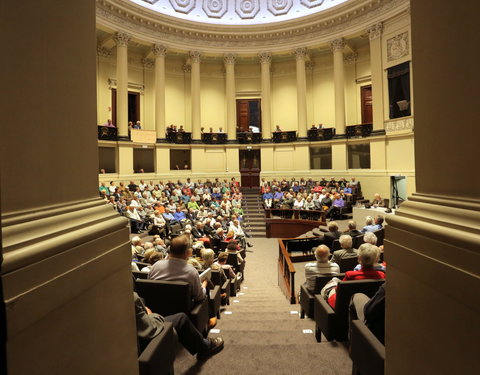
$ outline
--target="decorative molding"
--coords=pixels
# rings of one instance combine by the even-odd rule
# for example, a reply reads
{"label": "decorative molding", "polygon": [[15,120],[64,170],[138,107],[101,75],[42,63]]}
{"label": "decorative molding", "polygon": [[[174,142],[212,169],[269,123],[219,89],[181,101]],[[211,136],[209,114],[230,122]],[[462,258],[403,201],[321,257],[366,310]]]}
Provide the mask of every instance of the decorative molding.
{"label": "decorative molding", "polygon": [[[128,89],[130,89],[134,91],[138,91],[142,96],[144,93],[145,88],[143,84],[128,82]],[[117,80],[113,78],[110,78],[107,80],[108,84],[108,89],[116,88],[117,86]]]}
{"label": "decorative molding", "polygon": [[354,52],[344,57],[344,64],[346,65],[350,65],[355,64],[358,58],[358,53],[356,52]]}
{"label": "decorative molding", "polygon": [[189,56],[193,64],[194,63],[200,63],[201,57],[201,52],[197,51],[189,51]]}
{"label": "decorative molding", "polygon": [[373,40],[378,38],[381,37],[383,30],[383,24],[384,23],[380,22],[369,27],[367,30],[369,37],[370,40]]}
{"label": "decorative molding", "polygon": [[345,40],[344,38],[337,38],[339,39],[332,40],[330,43],[331,50],[334,52],[339,51],[343,51],[346,45]]}
{"label": "decorative molding", "polygon": [[167,48],[164,46],[159,44],[155,44],[152,49],[152,52],[155,57],[164,57],[166,54]]}
{"label": "decorative molding", "polygon": [[105,57],[107,58],[111,56],[112,54],[112,50],[101,46],[97,46],[97,55],[101,57]]}
{"label": "decorative molding", "polygon": [[258,54],[260,61],[261,64],[270,64],[271,62],[271,53],[269,52],[262,52]]}
{"label": "decorative molding", "polygon": [[228,0],[203,0],[203,9],[207,16],[211,18],[222,18],[228,10]]}
{"label": "decorative molding", "polygon": [[398,131],[411,130],[415,129],[414,128],[414,118],[412,117],[408,117],[406,118],[402,118],[386,121],[385,121],[384,125],[386,133],[390,133]]}
{"label": "decorative molding", "polygon": [[144,57],[141,61],[144,68],[153,69],[155,65],[155,61],[151,59],[145,58]]}
{"label": "decorative molding", "polygon": [[315,67],[316,63],[313,61],[306,61],[305,66],[307,70],[309,70],[313,71]]}
{"label": "decorative molding", "polygon": [[154,43],[159,40],[168,47],[187,51],[201,46],[204,52],[223,53],[227,52],[246,53],[255,53],[260,50],[268,50],[272,52],[283,51],[295,48],[299,45],[311,46],[326,43],[337,37],[359,33],[366,30],[368,26],[391,18],[407,11],[409,6],[409,0],[367,0],[349,1],[336,8],[336,12],[320,12],[307,16],[278,23],[249,25],[247,31],[243,25],[228,25],[205,24],[178,18],[173,24],[170,16],[164,15],[149,9],[140,7],[126,0],[96,0],[97,6],[97,21],[100,25],[113,29],[121,29],[148,43]]}
{"label": "decorative molding", "polygon": [[296,60],[305,60],[305,59],[307,55],[307,48],[303,47],[299,47],[301,48],[296,48],[293,52],[293,53],[295,56]]}
{"label": "decorative molding", "polygon": [[241,19],[252,19],[257,15],[260,10],[260,7],[259,0],[237,0],[235,3],[235,11]]}
{"label": "decorative molding", "polygon": [[311,8],[313,8],[319,6],[323,4],[325,0],[300,0],[300,3],[304,6],[310,9]]}
{"label": "decorative molding", "polygon": [[283,15],[288,13],[292,7],[293,3],[293,0],[268,0],[267,3],[267,10],[275,16]]}
{"label": "decorative molding", "polygon": [[186,74],[190,74],[191,72],[191,65],[189,64],[184,64],[182,67],[183,72]]}
{"label": "decorative molding", "polygon": [[232,53],[226,53],[228,54],[224,54],[224,62],[225,64],[234,65],[236,61],[236,55]]}
{"label": "decorative molding", "polygon": [[409,40],[408,31],[402,33],[397,35],[394,37],[387,40],[387,61],[393,61],[401,58],[409,54]]}
{"label": "decorative molding", "polygon": [[196,5],[196,0],[170,0],[170,2],[175,11],[186,14],[190,13],[192,10]]}
{"label": "decorative molding", "polygon": [[131,37],[129,34],[122,32],[117,32],[113,35],[113,39],[116,45],[118,46],[122,46],[127,47],[131,39]]}

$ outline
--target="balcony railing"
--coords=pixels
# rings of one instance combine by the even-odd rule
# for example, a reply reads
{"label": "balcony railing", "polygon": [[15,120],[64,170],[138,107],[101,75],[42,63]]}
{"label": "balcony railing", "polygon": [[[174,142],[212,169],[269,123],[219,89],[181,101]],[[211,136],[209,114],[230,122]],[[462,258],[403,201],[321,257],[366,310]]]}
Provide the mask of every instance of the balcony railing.
{"label": "balcony railing", "polygon": [[192,137],[191,133],[187,132],[167,132],[166,135],[166,139],[168,143],[185,144],[190,144],[192,139]]}
{"label": "balcony railing", "polygon": [[225,144],[227,141],[227,134],[223,133],[202,133],[201,138],[202,142],[208,144]]}
{"label": "balcony railing", "polygon": [[296,131],[278,131],[272,133],[272,138],[273,142],[277,143],[281,143],[294,142],[297,140],[297,135]]}
{"label": "balcony railing", "polygon": [[318,141],[331,140],[335,134],[335,129],[333,128],[323,128],[315,129],[317,128],[313,129],[309,129],[307,135],[309,141]]}
{"label": "balcony railing", "polygon": [[373,124],[369,123],[370,124],[364,124],[352,125],[346,126],[346,134],[347,138],[362,137],[367,137],[371,135],[373,128]]}
{"label": "balcony railing", "polygon": [[245,132],[238,132],[237,135],[238,142],[241,144],[261,143],[262,140],[261,133]]}
{"label": "balcony railing", "polygon": [[118,132],[116,127],[107,127],[102,125],[98,125],[97,127],[98,135],[98,140],[103,140],[116,141],[118,136]]}

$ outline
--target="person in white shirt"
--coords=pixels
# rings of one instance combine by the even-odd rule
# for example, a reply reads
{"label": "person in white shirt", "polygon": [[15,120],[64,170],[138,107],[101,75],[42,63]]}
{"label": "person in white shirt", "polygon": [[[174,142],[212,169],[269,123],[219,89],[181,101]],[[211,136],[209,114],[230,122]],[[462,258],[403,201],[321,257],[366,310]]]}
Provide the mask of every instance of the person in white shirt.
{"label": "person in white shirt", "polygon": [[303,209],[304,205],[304,201],[301,195],[298,195],[294,202],[293,207],[293,209],[297,209],[299,210]]}
{"label": "person in white shirt", "polygon": [[327,275],[340,272],[338,264],[329,261],[330,249],[325,245],[319,245],[315,250],[316,262],[307,263],[305,266],[305,270],[306,284],[308,290],[313,292],[315,288],[315,284],[316,276]]}

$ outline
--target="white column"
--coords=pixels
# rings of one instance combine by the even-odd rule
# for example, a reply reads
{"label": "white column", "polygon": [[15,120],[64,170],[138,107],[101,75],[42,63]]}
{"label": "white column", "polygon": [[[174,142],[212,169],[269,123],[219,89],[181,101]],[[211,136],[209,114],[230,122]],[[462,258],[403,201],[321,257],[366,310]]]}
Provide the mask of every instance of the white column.
{"label": "white column", "polygon": [[230,53],[224,55],[224,60],[226,72],[226,87],[227,121],[227,134],[229,140],[236,140],[236,106],[235,73],[235,64],[236,56]]}
{"label": "white column", "polygon": [[155,57],[155,126],[157,135],[157,139],[165,137],[165,129],[166,131],[165,122],[165,59],[166,49],[163,45],[155,44],[152,50]]}
{"label": "white column", "polygon": [[271,139],[271,97],[270,78],[270,74],[271,54],[268,52],[261,52],[259,56],[261,64],[261,101],[262,133],[262,139]]}
{"label": "white column", "polygon": [[305,60],[307,52],[307,48],[296,48],[294,52],[296,59],[296,67],[297,89],[297,128],[299,137],[307,137],[307,113],[306,90],[306,77]]}
{"label": "white column", "polygon": [[383,27],[381,22],[370,27],[368,31],[370,42],[370,55],[371,71],[372,91],[373,129],[375,130],[384,128],[384,107],[383,80],[382,57],[382,51],[381,38]]}
{"label": "white column", "polygon": [[190,51],[189,54],[191,61],[191,84],[192,124],[192,138],[197,140],[201,138],[201,131],[200,133],[201,125],[200,88],[200,60],[201,54],[197,51]]}
{"label": "white column", "polygon": [[116,118],[119,138],[128,139],[128,49],[128,44],[131,38],[128,34],[121,32],[117,32],[113,38],[117,47],[117,57],[116,74],[117,78],[116,105]]}
{"label": "white column", "polygon": [[337,134],[345,134],[345,101],[344,78],[344,72],[343,51],[345,46],[345,42],[343,38],[333,40],[330,44],[333,52],[334,68],[334,77],[335,99],[335,126]]}

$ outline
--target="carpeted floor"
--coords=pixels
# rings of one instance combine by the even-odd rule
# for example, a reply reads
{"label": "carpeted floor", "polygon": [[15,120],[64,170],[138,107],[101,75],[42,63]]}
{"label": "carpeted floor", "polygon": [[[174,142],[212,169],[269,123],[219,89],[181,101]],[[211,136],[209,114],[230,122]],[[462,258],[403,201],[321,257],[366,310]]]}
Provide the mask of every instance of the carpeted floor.
{"label": "carpeted floor", "polygon": [[[216,328],[218,333],[210,333],[211,337],[219,335],[226,341],[224,350],[208,360],[198,361],[183,348],[179,349],[175,363],[176,374],[259,374],[351,374],[351,362],[346,348],[341,343],[316,342],[314,335],[314,322],[308,319],[299,319],[299,305],[290,305],[277,285],[277,259],[278,248],[276,239],[256,238],[251,240],[253,253],[248,252],[245,274],[245,280],[238,296],[231,299],[231,304],[222,312]],[[297,267],[299,274],[303,273],[301,267]]]}

